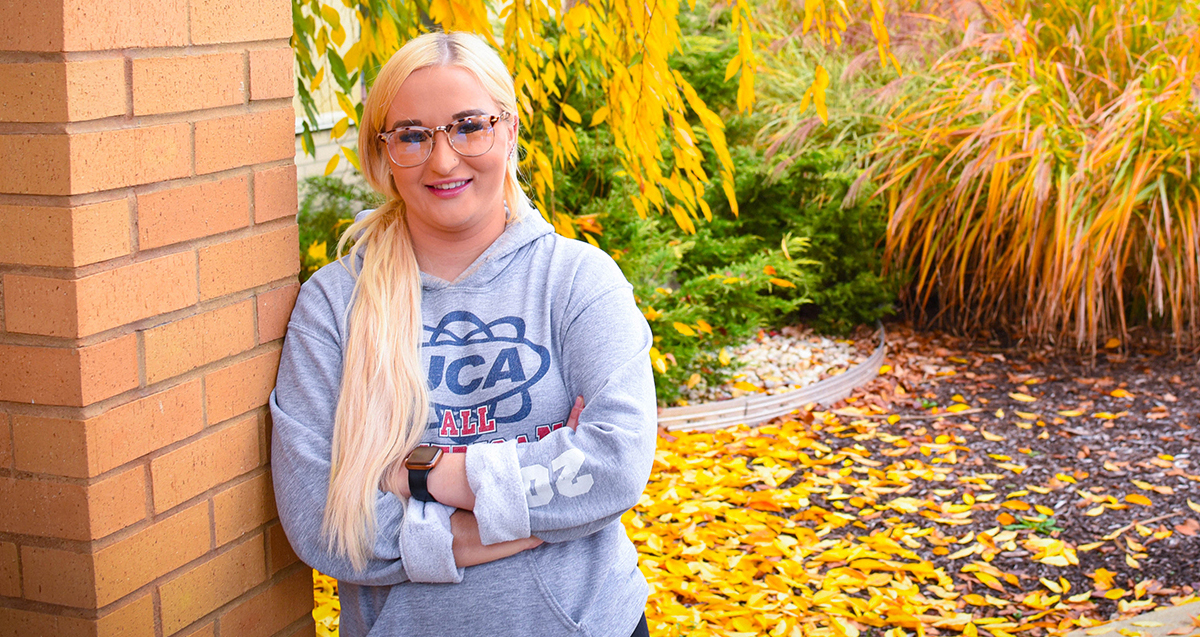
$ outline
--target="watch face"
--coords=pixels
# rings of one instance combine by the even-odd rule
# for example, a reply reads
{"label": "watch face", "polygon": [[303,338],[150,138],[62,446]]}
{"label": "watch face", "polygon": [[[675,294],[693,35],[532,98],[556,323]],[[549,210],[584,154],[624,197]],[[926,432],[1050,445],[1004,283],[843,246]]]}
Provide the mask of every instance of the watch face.
{"label": "watch face", "polygon": [[428,470],[433,468],[442,454],[442,448],[433,446],[420,446],[413,450],[405,461],[405,467],[410,470]]}

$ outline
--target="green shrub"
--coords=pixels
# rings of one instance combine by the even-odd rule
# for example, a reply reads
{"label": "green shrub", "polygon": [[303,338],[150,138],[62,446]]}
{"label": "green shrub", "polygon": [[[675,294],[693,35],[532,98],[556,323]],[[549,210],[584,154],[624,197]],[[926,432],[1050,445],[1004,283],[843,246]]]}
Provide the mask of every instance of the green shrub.
{"label": "green shrub", "polygon": [[796,154],[781,175],[763,160],[760,152],[743,146],[735,154],[738,199],[744,213],[735,219],[721,203],[714,201],[714,221],[703,229],[719,240],[698,242],[701,246],[682,267],[713,267],[726,257],[731,237],[756,237],[762,246],[776,246],[787,236],[805,237],[810,243],[806,256],[817,262],[812,271],[807,303],[795,314],[778,318],[785,323],[802,319],[820,331],[844,333],[861,324],[869,324],[891,313],[898,288],[898,279],[881,275],[881,249],[887,222],[879,202],[859,202],[844,207],[845,196],[858,173],[844,151],[837,149],[809,149]]}
{"label": "green shrub", "polygon": [[736,218],[716,192],[709,198],[714,220],[697,224],[695,235],[685,235],[669,220],[653,217],[640,220],[628,199],[634,187],[605,155],[611,150],[602,131],[580,133],[581,159],[577,169],[566,174],[564,181],[572,186],[558,200],[571,208],[580,229],[591,232],[591,239],[615,257],[631,284],[655,334],[659,400],[666,405],[677,401],[684,385],[702,380],[711,385],[722,383],[736,367],[719,362],[721,348],[742,343],[760,328],[781,326],[803,320],[823,331],[843,332],[891,313],[897,286],[894,280],[881,276],[879,251],[886,228],[881,204],[863,201],[843,209],[842,202],[858,171],[848,163],[852,156],[837,149],[808,149],[797,152],[778,175],[759,151],[745,144],[734,149],[737,198],[744,212]]}
{"label": "green shrub", "polygon": [[[604,227],[598,243],[615,258],[634,288],[635,298],[653,329],[655,346],[650,355],[657,373],[656,389],[661,404],[676,403],[683,387],[703,380],[711,385],[723,383],[735,366],[727,358],[722,362],[723,348],[746,341],[758,328],[772,325],[807,301],[806,295],[811,289],[811,269],[815,263],[801,257],[807,243],[804,239],[788,238],[788,255],[777,242],[772,247],[756,236],[715,236],[707,224],[700,227],[696,236],[683,236],[670,220],[656,217],[640,219],[628,203],[629,185],[620,184],[606,198],[592,202],[585,209],[587,215],[594,215]],[[694,252],[713,253],[716,244],[722,244],[720,262],[709,266],[690,261]]]}
{"label": "green shrub", "polygon": [[376,207],[382,203],[381,197],[362,182],[346,182],[339,178],[323,177],[311,177],[302,183],[298,218],[301,262],[301,281],[307,280],[317,269],[334,260],[336,247],[342,231],[352,222],[355,214],[364,209]]}

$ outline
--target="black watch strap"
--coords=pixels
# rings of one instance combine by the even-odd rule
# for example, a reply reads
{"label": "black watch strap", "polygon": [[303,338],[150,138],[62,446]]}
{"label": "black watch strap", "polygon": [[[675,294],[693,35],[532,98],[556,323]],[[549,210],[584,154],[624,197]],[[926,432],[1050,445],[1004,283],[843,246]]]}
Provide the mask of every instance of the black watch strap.
{"label": "black watch strap", "polygon": [[424,502],[434,502],[436,501],[429,492],[427,486],[427,479],[431,469],[425,469],[419,470],[409,469],[407,473],[410,493],[412,498]]}

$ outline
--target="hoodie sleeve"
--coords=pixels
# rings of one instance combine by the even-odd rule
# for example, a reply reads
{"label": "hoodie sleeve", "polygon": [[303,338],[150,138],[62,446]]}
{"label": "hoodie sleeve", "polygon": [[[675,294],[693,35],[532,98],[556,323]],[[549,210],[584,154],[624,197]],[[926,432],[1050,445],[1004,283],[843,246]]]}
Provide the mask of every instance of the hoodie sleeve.
{"label": "hoodie sleeve", "polygon": [[364,570],[357,572],[346,558],[331,550],[321,530],[329,482],[333,423],[341,383],[342,355],[336,320],[346,309],[336,286],[319,273],[301,288],[283,345],[276,387],[269,399],[273,425],[271,462],[276,501],[282,526],[297,555],[310,566],[336,579],[362,585],[391,585],[406,581],[425,582],[461,582],[462,570],[455,567],[449,518],[453,508],[413,501],[407,505],[395,495],[376,490],[376,531],[371,556]]}
{"label": "hoodie sleeve", "polygon": [[564,379],[571,395],[583,395],[585,403],[576,432],[564,427],[535,442],[524,444],[473,445],[467,448],[467,475],[476,497],[475,512],[484,545],[533,535],[552,543],[584,537],[608,525],[638,501],[646,485],[653,461],[656,437],[657,410],[649,352],[652,334],[617,266],[608,259],[607,286],[573,284],[577,287],[605,290],[587,300],[563,322],[561,355]]}

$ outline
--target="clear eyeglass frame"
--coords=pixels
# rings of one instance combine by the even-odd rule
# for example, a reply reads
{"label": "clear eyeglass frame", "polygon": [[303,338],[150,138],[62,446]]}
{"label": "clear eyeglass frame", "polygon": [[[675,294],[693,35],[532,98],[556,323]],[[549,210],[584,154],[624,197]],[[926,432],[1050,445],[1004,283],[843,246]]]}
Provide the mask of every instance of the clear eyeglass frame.
{"label": "clear eyeglass frame", "polygon": [[[398,166],[407,168],[421,165],[431,156],[433,148],[436,143],[436,134],[439,130],[445,133],[450,146],[455,152],[464,157],[476,157],[487,153],[493,148],[495,140],[495,126],[497,122],[509,120],[513,115],[507,111],[503,111],[498,115],[478,115],[461,118],[445,125],[432,128],[413,126],[400,127],[378,134],[378,138],[384,145],[391,161]],[[486,123],[486,128],[480,130],[487,136],[486,147],[476,152],[465,151],[456,146],[455,137],[460,134],[462,126],[473,122]],[[417,145],[425,150],[418,161],[409,160],[403,161],[398,160],[392,144],[393,137],[401,133],[420,133],[424,137]]]}

